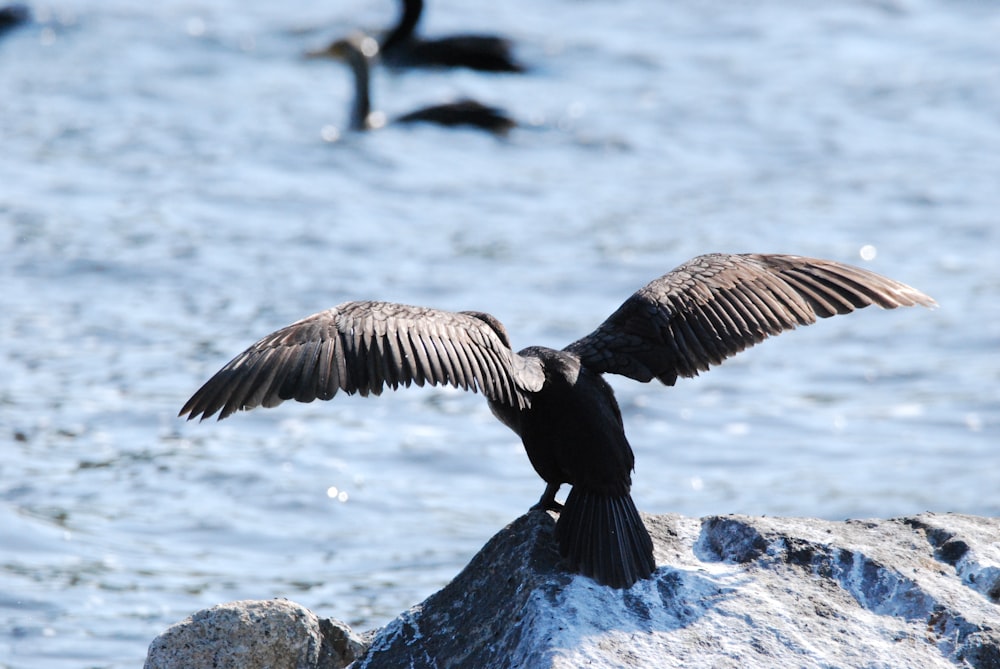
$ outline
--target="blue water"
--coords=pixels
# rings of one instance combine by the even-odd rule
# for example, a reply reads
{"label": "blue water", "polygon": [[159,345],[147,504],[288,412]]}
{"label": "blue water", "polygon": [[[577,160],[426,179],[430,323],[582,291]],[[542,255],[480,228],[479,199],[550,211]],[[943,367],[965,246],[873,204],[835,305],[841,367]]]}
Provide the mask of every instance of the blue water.
{"label": "blue water", "polygon": [[535,501],[543,488],[514,436],[492,418],[482,398],[444,388],[269,409],[198,425],[174,418],[183,401],[216,369],[258,337],[307,314],[350,299],[374,298],[493,313],[507,325],[516,346],[561,346],[591,330],[635,289],[696,254],[712,251],[792,252],[857,263],[924,289],[940,302],[939,310],[866,311],[783,335],[673,389],[614,378],[637,459],[634,496],[641,510],[693,515],[736,513],[847,518],[937,511],[1000,514],[1000,40],[1000,13],[991,2],[923,0],[741,3],[513,1],[470,9],[458,0],[429,2],[425,34],[487,29],[511,36],[534,71],[522,77],[459,73],[376,73],[375,102],[391,116],[462,93],[504,106],[525,124],[505,141],[467,131],[391,127],[363,137],[343,133],[351,89],[342,65],[302,60],[301,53],[357,26],[380,27],[396,12],[390,0],[306,4],[224,0],[34,4],[36,23],[0,37],[0,627],[0,668],[137,667],[154,635],[198,609],[229,600],[286,597],[364,629],[378,625],[448,582],[486,540]]}

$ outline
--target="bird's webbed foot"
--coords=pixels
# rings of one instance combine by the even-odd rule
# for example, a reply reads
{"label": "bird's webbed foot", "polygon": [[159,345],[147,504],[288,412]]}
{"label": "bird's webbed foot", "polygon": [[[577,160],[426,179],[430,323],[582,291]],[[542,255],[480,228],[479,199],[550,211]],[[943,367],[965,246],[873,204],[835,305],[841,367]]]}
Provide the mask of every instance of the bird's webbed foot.
{"label": "bird's webbed foot", "polygon": [[555,483],[548,483],[543,494],[537,503],[530,508],[530,511],[540,510],[543,511],[553,511],[560,512],[563,508],[563,504],[555,500],[555,496],[561,484]]}

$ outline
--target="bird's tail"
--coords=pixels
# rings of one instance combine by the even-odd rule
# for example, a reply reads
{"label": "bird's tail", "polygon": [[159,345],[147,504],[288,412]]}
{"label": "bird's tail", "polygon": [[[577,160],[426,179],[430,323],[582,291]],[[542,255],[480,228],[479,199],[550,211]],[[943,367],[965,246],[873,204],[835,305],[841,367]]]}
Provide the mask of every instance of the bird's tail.
{"label": "bird's tail", "polygon": [[618,588],[627,588],[640,579],[650,576],[655,569],[652,541],[629,494],[612,496],[586,490],[577,485],[572,487],[557,522],[555,530],[561,556],[568,562],[573,570],[590,577],[603,584]]}

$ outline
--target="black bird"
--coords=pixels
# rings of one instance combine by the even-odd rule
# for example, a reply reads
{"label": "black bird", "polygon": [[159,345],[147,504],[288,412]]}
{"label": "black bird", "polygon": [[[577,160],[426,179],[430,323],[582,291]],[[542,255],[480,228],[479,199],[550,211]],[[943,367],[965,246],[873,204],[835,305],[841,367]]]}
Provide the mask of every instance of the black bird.
{"label": "black bird", "polygon": [[[378,52],[378,46],[374,39],[362,34],[356,34],[336,41],[324,50],[308,53],[309,57],[328,57],[348,63],[352,71],[355,84],[355,92],[351,114],[351,129],[364,130],[380,127],[383,122],[371,112],[370,75],[370,62]],[[401,123],[427,122],[450,127],[468,126],[485,130],[498,135],[503,135],[516,126],[516,122],[498,108],[484,105],[474,100],[465,100],[422,108],[399,117],[394,120]]]}
{"label": "black bird", "polygon": [[434,39],[422,39],[414,34],[423,10],[423,0],[403,0],[402,14],[397,25],[388,32],[380,44],[383,60],[389,65],[395,67],[431,67],[454,68],[462,67],[483,71],[517,73],[525,71],[523,66],[516,62],[511,55],[510,41],[497,36],[463,34]]}
{"label": "black bird", "polygon": [[[645,383],[655,378],[670,386],[680,377],[693,377],[744,349],[782,331],[875,304],[883,308],[936,304],[931,298],[913,288],[869,271],[832,261],[785,255],[712,254],[697,257],[638,290],[593,332],[560,350],[532,346],[514,354],[504,327],[494,316],[476,311],[453,312],[381,302],[348,302],[308,317],[263,338],[224,366],[191,397],[179,413],[191,419],[280,404],[283,400],[330,400],[339,391],[366,396],[413,383],[453,386],[484,393],[495,416],[521,437],[531,463],[547,485],[534,509],[561,511],[555,528],[560,553],[570,568],[612,587],[627,587],[655,571],[651,540],[629,495],[634,458],[623,428],[621,411],[603,373],[617,373]],[[563,507],[554,498],[561,484],[573,486]]]}
{"label": "black bird", "polygon": [[16,3],[0,7],[0,34],[27,23],[31,20],[31,11],[28,6],[20,3]]}

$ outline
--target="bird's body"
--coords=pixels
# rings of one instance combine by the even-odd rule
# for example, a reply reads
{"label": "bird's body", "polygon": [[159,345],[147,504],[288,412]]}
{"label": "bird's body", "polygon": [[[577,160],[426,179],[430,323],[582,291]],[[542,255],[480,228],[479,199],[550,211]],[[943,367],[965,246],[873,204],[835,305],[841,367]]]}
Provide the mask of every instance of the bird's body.
{"label": "bird's body", "polygon": [[486,105],[471,99],[462,99],[454,102],[423,108],[403,115],[396,118],[396,122],[403,123],[412,123],[427,122],[446,127],[468,126],[485,130],[498,135],[504,135],[516,126],[516,122],[507,116],[503,110],[497,107]]}
{"label": "bird's body", "polygon": [[[630,495],[634,456],[624,432],[621,412],[612,390],[601,375],[610,371],[645,383],[655,378],[670,386],[680,377],[691,377],[771,335],[827,317],[875,304],[885,308],[934,304],[933,300],[913,288],[871,272],[835,262],[794,256],[711,254],[698,257],[639,289],[593,332],[561,350],[530,346],[514,354],[500,321],[483,312],[453,312],[382,302],[350,302],[303,319],[260,340],[221,369],[184,406],[180,415],[223,418],[237,410],[276,405],[285,400],[331,399],[338,391],[366,395],[413,384],[447,384],[484,393],[495,416],[520,436],[533,467],[547,485],[537,507],[561,512],[555,531],[561,554],[572,569],[613,587],[627,587],[655,570],[650,539]],[[572,485],[564,507],[555,502],[555,493],[562,484]]]}
{"label": "bird's body", "polygon": [[[354,97],[351,108],[351,129],[356,130],[366,130],[379,126],[372,123],[372,107],[370,85],[371,60],[379,51],[374,39],[362,34],[356,34],[335,42],[322,51],[310,52],[309,57],[328,57],[343,61],[351,68],[354,81]],[[403,115],[394,120],[399,123],[431,123],[447,127],[466,126],[481,129],[501,136],[516,126],[516,122],[510,118],[499,108],[482,104],[474,100],[464,99],[458,101],[425,107]]]}
{"label": "bird's body", "polygon": [[416,28],[423,11],[423,0],[403,0],[402,12],[398,23],[381,41],[379,45],[383,60],[392,67],[465,68],[482,71],[516,73],[525,69],[513,59],[509,41],[498,36],[463,34],[434,39],[425,39],[416,35]]}
{"label": "bird's body", "polygon": [[[540,390],[531,394],[529,407],[520,408],[489,399],[489,405],[495,416],[520,436],[531,464],[547,486],[536,508],[561,511],[556,534],[564,555],[580,573],[598,578],[608,585],[625,587],[653,572],[652,542],[641,521],[630,495],[634,455],[625,434],[621,412],[611,387],[601,376],[582,366],[578,357],[570,353],[542,347],[528,347],[517,355],[537,362],[542,368],[545,380]],[[574,538],[589,536],[579,528],[599,525],[606,518],[605,540],[594,544],[596,551],[587,551]],[[573,486],[564,507],[553,499],[558,487],[564,484]]]}
{"label": "bird's body", "polygon": [[393,43],[383,44],[384,61],[391,67],[464,68],[488,72],[521,73],[525,68],[513,60],[509,54],[511,45],[508,40],[499,37],[484,35],[460,35],[432,40],[410,38]]}
{"label": "bird's body", "polygon": [[30,9],[27,5],[20,3],[15,3],[0,7],[0,35],[17,27],[27,24],[31,19],[32,14]]}
{"label": "bird's body", "polygon": [[582,366],[578,357],[566,352],[542,347],[530,347],[520,351],[517,355],[538,363],[544,375],[544,383],[539,390],[530,394],[530,404],[522,408],[491,400],[487,401],[495,416],[522,438],[529,459],[537,473],[549,484],[582,485],[598,493],[620,495],[628,492],[634,457],[625,435],[621,413],[612,389],[602,377]]}

